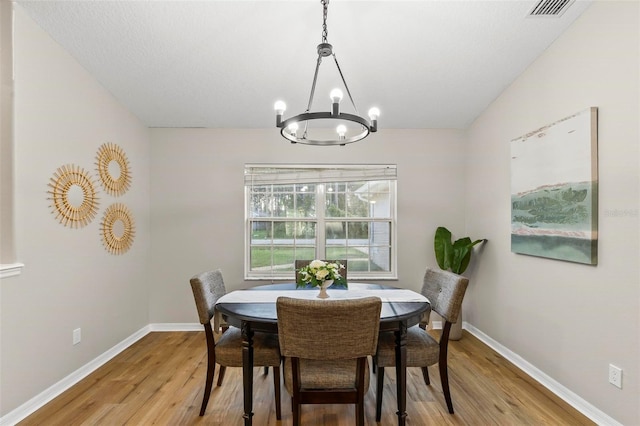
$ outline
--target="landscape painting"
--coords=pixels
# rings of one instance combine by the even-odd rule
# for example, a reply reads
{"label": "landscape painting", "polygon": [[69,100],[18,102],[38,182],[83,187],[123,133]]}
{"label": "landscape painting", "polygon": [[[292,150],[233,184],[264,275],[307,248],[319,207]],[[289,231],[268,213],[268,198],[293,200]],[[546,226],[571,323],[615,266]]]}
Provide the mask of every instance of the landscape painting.
{"label": "landscape painting", "polygon": [[511,141],[511,252],[593,265],[597,264],[598,181],[597,168],[597,107],[591,107]]}

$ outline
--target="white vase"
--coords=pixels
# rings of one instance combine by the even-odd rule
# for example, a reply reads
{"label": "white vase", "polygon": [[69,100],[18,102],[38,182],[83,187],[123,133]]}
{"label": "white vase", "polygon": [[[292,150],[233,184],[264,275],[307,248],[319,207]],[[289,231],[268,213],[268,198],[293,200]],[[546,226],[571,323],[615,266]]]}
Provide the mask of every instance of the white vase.
{"label": "white vase", "polygon": [[452,323],[449,336],[449,340],[460,340],[462,336],[462,325],[463,321],[462,314],[462,309],[461,309],[458,316],[456,323]]}
{"label": "white vase", "polygon": [[334,281],[332,280],[325,280],[320,286],[320,291],[317,297],[323,299],[328,298],[329,296],[326,291],[328,287],[332,285]]}

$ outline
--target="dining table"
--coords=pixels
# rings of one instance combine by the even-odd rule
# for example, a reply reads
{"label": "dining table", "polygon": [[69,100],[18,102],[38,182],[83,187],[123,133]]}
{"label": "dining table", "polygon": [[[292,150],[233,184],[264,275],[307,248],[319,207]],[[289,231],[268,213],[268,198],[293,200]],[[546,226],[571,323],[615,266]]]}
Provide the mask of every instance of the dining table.
{"label": "dining table", "polygon": [[[219,298],[214,307],[214,329],[219,332],[221,324],[239,327],[242,334],[244,412],[243,417],[245,426],[252,425],[253,412],[253,338],[255,331],[262,332],[278,333],[277,321],[276,300],[281,296],[309,299],[315,299],[318,294],[318,288],[306,288],[298,289],[295,282],[260,285],[245,289],[232,291]],[[380,317],[380,333],[394,332],[395,336],[397,411],[398,425],[402,426],[406,425],[406,345],[407,329],[417,324],[423,319],[427,320],[431,310],[430,303],[423,295],[412,290],[381,284],[349,282],[347,288],[331,286],[327,291],[329,298],[319,300],[329,300],[375,296],[380,298],[382,302]]]}

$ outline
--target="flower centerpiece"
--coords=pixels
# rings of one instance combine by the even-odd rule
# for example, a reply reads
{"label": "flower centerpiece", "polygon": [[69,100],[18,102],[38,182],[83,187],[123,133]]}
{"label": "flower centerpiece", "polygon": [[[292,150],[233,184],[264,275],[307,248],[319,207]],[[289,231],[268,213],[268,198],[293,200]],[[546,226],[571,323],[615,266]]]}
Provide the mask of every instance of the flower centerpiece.
{"label": "flower centerpiece", "polygon": [[346,286],[346,279],[340,274],[340,270],[345,268],[345,266],[338,262],[327,262],[317,259],[312,261],[306,266],[303,267],[298,270],[299,278],[296,285],[298,287],[305,287],[309,286],[314,287],[320,287],[321,291],[318,297],[323,298],[329,297],[326,293],[326,289],[332,284],[339,286]]}

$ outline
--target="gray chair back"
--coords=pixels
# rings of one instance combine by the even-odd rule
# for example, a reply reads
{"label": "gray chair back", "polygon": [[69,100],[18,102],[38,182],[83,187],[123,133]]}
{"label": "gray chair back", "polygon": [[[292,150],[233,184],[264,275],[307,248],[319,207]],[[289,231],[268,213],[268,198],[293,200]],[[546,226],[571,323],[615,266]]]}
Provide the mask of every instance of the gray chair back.
{"label": "gray chair back", "polygon": [[199,317],[200,323],[204,325],[209,323],[214,314],[214,308],[216,301],[226,293],[226,291],[221,271],[222,270],[218,269],[217,270],[204,272],[191,277],[190,282],[194,297]]}
{"label": "gray chair back", "polygon": [[423,282],[422,293],[429,301],[431,305],[431,309],[441,316],[444,320],[452,323],[456,322],[460,312],[464,295],[469,282],[467,278],[449,271],[427,268],[425,273]]}
{"label": "gray chair back", "polygon": [[281,354],[286,357],[295,357],[304,359],[323,360],[353,359],[375,355],[378,339],[381,304],[381,299],[374,297],[355,299],[325,300],[311,300],[281,297],[277,298],[278,332]]}

